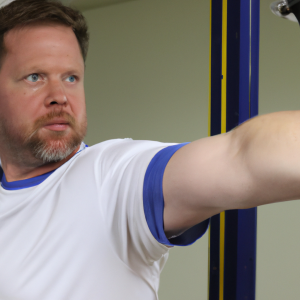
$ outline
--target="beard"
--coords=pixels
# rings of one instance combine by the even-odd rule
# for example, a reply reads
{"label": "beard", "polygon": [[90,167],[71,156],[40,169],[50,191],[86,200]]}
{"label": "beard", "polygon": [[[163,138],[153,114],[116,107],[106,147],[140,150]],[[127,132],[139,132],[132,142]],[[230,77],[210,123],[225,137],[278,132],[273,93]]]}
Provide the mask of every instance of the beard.
{"label": "beard", "polygon": [[[74,117],[63,111],[53,111],[36,120],[31,128],[24,133],[22,133],[5,120],[0,120],[0,135],[1,143],[9,152],[19,164],[23,164],[35,166],[38,165],[58,162],[63,160],[69,156],[81,143],[86,135],[87,127],[86,115],[80,124],[77,123]],[[69,127],[66,131],[54,131],[48,130],[45,132],[41,132],[45,125],[55,118],[63,118],[68,123]]]}

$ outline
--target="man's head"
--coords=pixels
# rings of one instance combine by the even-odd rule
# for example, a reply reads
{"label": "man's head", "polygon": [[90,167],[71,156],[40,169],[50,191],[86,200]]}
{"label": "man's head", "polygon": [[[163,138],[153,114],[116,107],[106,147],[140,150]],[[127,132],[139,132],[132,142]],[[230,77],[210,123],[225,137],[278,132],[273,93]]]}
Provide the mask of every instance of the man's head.
{"label": "man's head", "polygon": [[72,28],[80,46],[81,52],[85,62],[88,50],[89,39],[88,28],[84,17],[80,12],[63,5],[58,1],[52,0],[11,0],[10,4],[0,8],[0,65],[6,53],[6,50],[4,41],[4,37],[7,32],[16,27],[23,27],[31,23],[46,22],[44,21],[53,22],[58,24],[67,26]]}
{"label": "man's head", "polygon": [[87,26],[82,15],[78,12],[53,1],[39,0],[17,0],[0,10],[0,145],[1,155],[12,156],[20,163],[35,165],[62,160],[72,153],[84,138],[87,126],[84,90],[84,62],[87,54],[88,42]]}

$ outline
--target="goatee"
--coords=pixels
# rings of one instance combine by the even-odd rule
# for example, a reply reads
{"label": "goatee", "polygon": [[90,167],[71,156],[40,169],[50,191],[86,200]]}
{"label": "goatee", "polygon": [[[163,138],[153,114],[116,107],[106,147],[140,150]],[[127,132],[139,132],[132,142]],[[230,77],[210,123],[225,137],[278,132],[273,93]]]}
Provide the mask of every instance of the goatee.
{"label": "goatee", "polygon": [[[80,124],[68,113],[61,111],[53,111],[36,120],[31,128],[24,134],[21,133],[5,120],[2,119],[0,126],[0,135],[1,143],[4,143],[6,147],[19,163],[25,164],[36,165],[52,163],[58,162],[68,157],[80,144],[83,140],[86,134],[87,126],[86,116]],[[69,128],[63,131],[57,131],[47,130],[47,132],[41,132],[44,126],[56,118],[65,120]]]}

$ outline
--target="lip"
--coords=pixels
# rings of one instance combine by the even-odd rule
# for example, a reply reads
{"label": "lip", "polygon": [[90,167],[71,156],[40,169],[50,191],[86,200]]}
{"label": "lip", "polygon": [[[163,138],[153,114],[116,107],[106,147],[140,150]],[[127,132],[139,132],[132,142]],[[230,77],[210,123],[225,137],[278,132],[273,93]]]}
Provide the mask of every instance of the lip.
{"label": "lip", "polygon": [[57,119],[53,119],[45,124],[45,126],[47,126],[55,124],[62,124],[67,125],[70,123],[64,119],[55,118]]}
{"label": "lip", "polygon": [[66,120],[62,119],[53,119],[44,125],[44,128],[54,131],[62,131],[66,130],[69,126],[69,124]]}

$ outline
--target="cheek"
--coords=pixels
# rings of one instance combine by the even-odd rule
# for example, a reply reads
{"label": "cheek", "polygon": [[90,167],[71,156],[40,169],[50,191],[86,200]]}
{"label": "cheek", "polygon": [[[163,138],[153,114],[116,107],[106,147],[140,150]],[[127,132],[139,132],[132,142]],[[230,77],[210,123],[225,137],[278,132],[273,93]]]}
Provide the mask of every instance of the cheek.
{"label": "cheek", "polygon": [[10,97],[5,99],[5,101],[1,101],[0,104],[1,118],[5,119],[7,124],[11,124],[14,128],[18,128],[18,130],[25,130],[32,125],[31,122],[35,119],[38,114],[37,110],[33,105],[30,99],[25,99],[23,94],[23,97]]}
{"label": "cheek", "polygon": [[83,93],[81,97],[77,95],[73,98],[72,105],[71,103],[72,110],[76,118],[76,119],[81,121],[86,118],[86,104],[84,95]]}
{"label": "cheek", "polygon": [[13,121],[14,123],[18,123],[19,120],[23,118],[24,114],[24,108],[16,101],[11,97],[9,98],[1,98],[0,106],[1,115],[1,119],[2,118],[6,120]]}
{"label": "cheek", "polygon": [[87,125],[87,121],[86,108],[84,104],[81,109],[78,116],[78,119],[77,119],[80,125],[85,125],[85,126]]}

